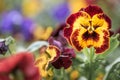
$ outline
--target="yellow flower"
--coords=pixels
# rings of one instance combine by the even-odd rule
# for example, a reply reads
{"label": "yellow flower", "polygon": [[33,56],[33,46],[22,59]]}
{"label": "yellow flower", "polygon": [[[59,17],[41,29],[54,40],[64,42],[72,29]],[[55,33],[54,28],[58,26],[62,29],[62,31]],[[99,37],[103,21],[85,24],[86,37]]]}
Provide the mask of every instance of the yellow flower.
{"label": "yellow flower", "polygon": [[71,8],[71,13],[75,13],[75,12],[79,11],[80,8],[88,6],[87,5],[86,0],[69,0],[70,10]]}
{"label": "yellow flower", "polygon": [[47,40],[50,36],[53,30],[51,26],[50,28],[50,26],[45,29],[45,28],[38,26],[38,28],[37,26],[33,32],[33,35],[36,41],[37,40]]}
{"label": "yellow flower", "polygon": [[46,77],[48,73],[47,71],[48,63],[49,59],[47,54],[43,53],[42,53],[39,58],[37,58],[35,63],[38,68],[39,66],[39,71],[42,77]]}
{"label": "yellow flower", "polygon": [[96,79],[94,80],[103,80],[104,76],[104,74],[103,73],[99,73]]}
{"label": "yellow flower", "polygon": [[102,9],[97,6],[91,6],[91,5],[86,8],[82,8],[79,12],[73,14],[68,17],[67,22],[67,23],[69,26],[64,29],[64,35],[68,41],[76,50],[80,51],[84,48],[89,47],[87,48],[91,47],[94,47],[96,51],[96,53],[101,53],[108,49],[109,48],[110,40],[110,35],[111,21],[108,16],[107,16],[103,13]]}
{"label": "yellow flower", "polygon": [[38,15],[38,13],[40,10],[42,6],[41,5],[39,1],[40,0],[23,0],[22,9],[24,15],[30,17],[34,17],[37,13]]}
{"label": "yellow flower", "polygon": [[77,80],[78,79],[80,74],[79,74],[78,70],[73,70],[70,75],[70,79],[73,80]]}
{"label": "yellow flower", "polygon": [[6,4],[4,0],[0,0],[0,13],[6,9]]}

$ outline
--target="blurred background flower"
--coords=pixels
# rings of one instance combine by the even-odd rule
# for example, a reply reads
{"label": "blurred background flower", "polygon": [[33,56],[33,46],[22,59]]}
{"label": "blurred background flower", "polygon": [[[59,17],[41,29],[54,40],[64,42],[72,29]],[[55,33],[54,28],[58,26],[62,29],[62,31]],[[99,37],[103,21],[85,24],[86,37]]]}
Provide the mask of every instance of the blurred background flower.
{"label": "blurred background flower", "polygon": [[32,54],[33,53],[26,52],[22,52],[20,53],[16,53],[18,54],[9,57],[3,58],[0,59],[0,79],[3,80],[15,80],[13,79],[17,80],[21,79],[22,80],[40,80],[41,78],[40,73],[39,75],[38,69],[39,68],[35,67],[34,62],[34,58]]}
{"label": "blurred background flower", "polygon": [[38,15],[42,8],[42,5],[40,0],[23,0],[22,4],[21,5],[23,14],[26,16],[31,17],[36,17],[34,16]]}
{"label": "blurred background flower", "polygon": [[[1,22],[0,29],[1,34],[4,35],[12,35],[16,37],[20,39],[30,40],[32,37],[32,31],[34,27],[33,28],[34,24],[33,26],[33,21],[32,20],[28,18],[23,16],[19,11],[15,10],[10,10],[12,11],[4,12],[3,14],[1,20],[2,18]],[[23,36],[20,37],[21,34]],[[18,35],[20,36],[18,37],[17,37]]]}

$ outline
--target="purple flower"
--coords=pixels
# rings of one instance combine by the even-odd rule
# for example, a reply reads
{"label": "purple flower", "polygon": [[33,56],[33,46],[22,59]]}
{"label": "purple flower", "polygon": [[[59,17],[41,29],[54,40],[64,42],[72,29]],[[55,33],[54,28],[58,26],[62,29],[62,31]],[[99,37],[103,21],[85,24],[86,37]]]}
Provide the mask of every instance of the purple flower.
{"label": "purple flower", "polygon": [[[22,22],[22,17],[20,13],[16,11],[11,11],[6,13],[5,12],[2,16],[1,25],[0,29],[1,27],[1,32],[4,33],[11,33],[13,29],[14,28],[10,26],[16,25],[20,25]],[[16,30],[17,30],[17,29],[16,28]],[[19,29],[18,28],[18,30],[19,30]]]}
{"label": "purple flower", "polygon": [[25,40],[31,40],[31,38],[33,38],[32,32],[34,28],[33,23],[33,21],[32,20],[28,18],[24,18],[22,25],[22,27],[21,31],[25,38]]}
{"label": "purple flower", "polygon": [[2,15],[1,24],[0,28],[0,32],[3,34],[12,34],[13,36],[20,33],[23,37],[25,40],[30,40],[32,37],[31,33],[32,35],[32,31],[31,31],[33,28],[33,21],[30,19],[23,16],[20,12],[16,10],[12,10],[12,11],[7,12]]}
{"label": "purple flower", "polygon": [[51,10],[51,14],[55,20],[59,22],[60,23],[66,22],[65,21],[65,20],[69,14],[70,12],[69,6],[67,2],[63,2],[65,3],[62,3],[56,6]]}

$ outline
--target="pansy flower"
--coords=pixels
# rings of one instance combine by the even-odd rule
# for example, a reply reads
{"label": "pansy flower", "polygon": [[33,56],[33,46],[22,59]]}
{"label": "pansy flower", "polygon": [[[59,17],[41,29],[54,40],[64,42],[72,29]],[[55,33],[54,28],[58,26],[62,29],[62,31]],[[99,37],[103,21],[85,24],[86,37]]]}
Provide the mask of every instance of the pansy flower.
{"label": "pansy flower", "polygon": [[[33,31],[33,36],[35,40],[47,40],[50,36],[53,30],[52,27],[49,26],[45,28],[41,26],[36,25],[35,29]],[[41,35],[40,36],[40,34],[41,34]]]}
{"label": "pansy flower", "polygon": [[103,13],[102,9],[100,7],[96,6],[91,6],[91,5],[85,8],[82,8],[80,11],[69,16],[67,20],[67,25],[68,23],[69,27],[66,27],[64,30],[64,35],[68,41],[76,50],[80,51],[84,48],[89,47],[87,48],[91,47],[94,47],[96,51],[95,52],[97,53],[101,53],[105,51],[109,48],[110,40],[110,35],[111,21],[109,17]]}
{"label": "pansy flower", "polygon": [[40,73],[39,75],[38,69],[34,64],[34,58],[32,54],[28,52],[23,52],[19,53],[15,55],[5,58],[0,59],[0,80],[16,80],[20,78],[23,80],[41,80],[40,77]]}
{"label": "pansy flower", "polygon": [[63,67],[66,69],[71,66],[72,62],[72,60],[70,59],[75,58],[75,54],[73,49],[69,48],[58,48],[61,47],[57,45],[60,45],[54,41],[52,42],[56,44],[53,45],[51,42],[51,45],[47,46],[47,48],[43,49],[41,54],[40,52],[40,56],[36,59],[35,65],[39,68],[39,72],[40,72],[42,77],[46,78],[52,76],[53,74],[52,70],[53,69],[49,68],[49,64],[53,64],[51,65],[53,66],[57,69],[59,69]]}
{"label": "pansy flower", "polygon": [[70,79],[73,80],[78,80],[80,74],[78,70],[73,70],[70,74]]}
{"label": "pansy flower", "polygon": [[34,27],[34,23],[32,19],[31,21],[31,19],[26,17],[22,15],[20,11],[16,10],[10,10],[12,11],[5,12],[2,14],[0,28],[0,33],[3,34],[11,34],[11,35],[20,39],[22,39],[22,38],[26,41],[30,41],[33,37],[33,32],[32,34]]}
{"label": "pansy flower", "polygon": [[42,9],[42,2],[38,0],[31,0],[27,1],[29,0],[25,0],[23,1],[21,7],[22,5],[22,11],[24,15],[28,17],[33,17],[31,18],[36,17],[37,14],[38,16],[38,14]]}
{"label": "pansy flower", "polygon": [[50,15],[54,18],[56,22],[61,23],[63,23],[68,15],[70,14],[69,4],[65,1],[66,2],[63,2],[59,4],[52,8],[52,11],[49,11]]}
{"label": "pansy flower", "polygon": [[[69,48],[63,48],[63,51],[61,51],[61,55],[59,57],[56,61],[52,62],[52,65],[57,69],[59,69],[63,67],[65,69],[69,68],[72,64],[72,58],[75,58],[75,54],[73,49]],[[50,53],[51,53],[51,52],[50,51]]]}
{"label": "pansy flower", "polygon": [[[50,37],[49,42],[51,46],[56,46],[56,48],[58,48],[60,52],[60,54],[61,55],[57,56],[58,58],[52,62],[52,65],[57,69],[59,69],[63,67],[66,69],[70,67],[72,63],[72,58],[76,58],[74,57],[76,56],[74,50],[72,48],[68,48],[67,46],[64,45],[64,47],[61,42],[56,40],[52,38],[51,39]],[[47,53],[52,54],[52,52],[50,51]]]}

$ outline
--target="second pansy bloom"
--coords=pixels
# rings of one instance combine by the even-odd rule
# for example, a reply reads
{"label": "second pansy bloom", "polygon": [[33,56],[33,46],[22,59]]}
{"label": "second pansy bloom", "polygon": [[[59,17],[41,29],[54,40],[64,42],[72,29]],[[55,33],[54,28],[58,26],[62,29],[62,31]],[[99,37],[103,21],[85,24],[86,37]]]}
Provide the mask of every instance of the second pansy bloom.
{"label": "second pansy bloom", "polygon": [[50,45],[42,48],[45,48],[40,50],[42,50],[42,52],[40,51],[41,52],[40,55],[36,60],[35,65],[40,68],[39,69],[40,72],[42,77],[47,78],[53,76],[52,68],[49,67],[51,63],[52,66],[54,66],[54,68],[59,69],[63,67],[65,69],[66,69],[71,66],[72,62],[72,58],[76,58],[74,57],[76,56],[74,50],[72,48],[68,48],[68,47],[61,45],[63,44],[58,41],[52,38],[50,38],[49,41]]}
{"label": "second pansy bloom", "polygon": [[91,5],[85,8],[82,8],[80,11],[69,16],[67,20],[67,25],[68,23],[69,27],[66,27],[64,30],[64,35],[68,41],[76,50],[80,51],[84,48],[88,47],[88,48],[93,46],[95,48],[96,52],[97,53],[101,53],[108,49],[109,48],[110,40],[110,35],[111,21],[109,17],[103,13],[102,9],[100,7],[96,6],[91,6]]}

